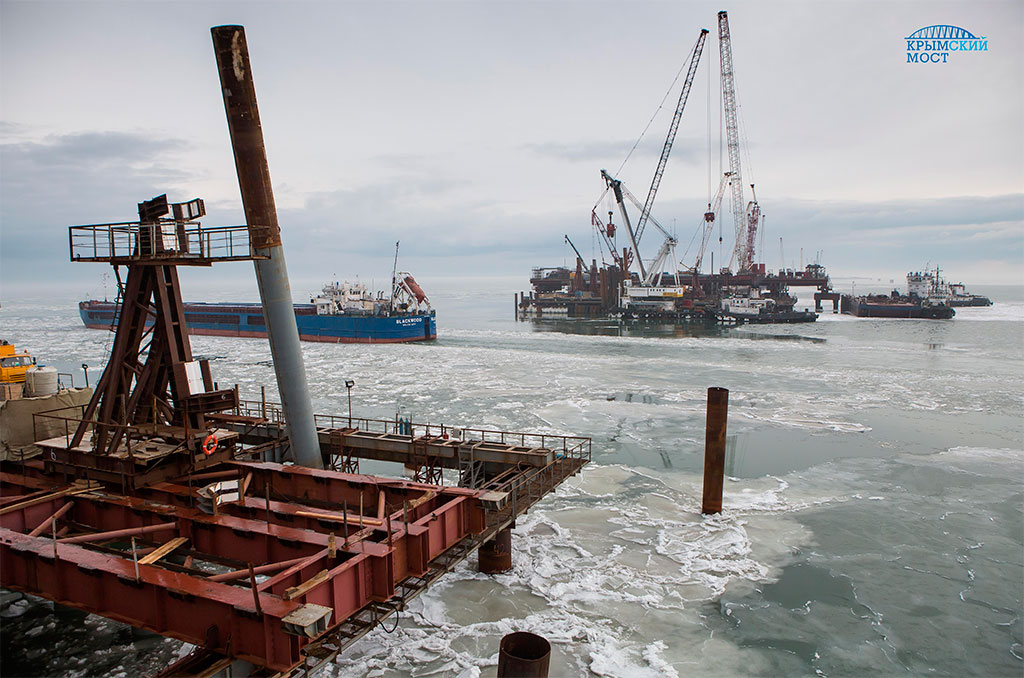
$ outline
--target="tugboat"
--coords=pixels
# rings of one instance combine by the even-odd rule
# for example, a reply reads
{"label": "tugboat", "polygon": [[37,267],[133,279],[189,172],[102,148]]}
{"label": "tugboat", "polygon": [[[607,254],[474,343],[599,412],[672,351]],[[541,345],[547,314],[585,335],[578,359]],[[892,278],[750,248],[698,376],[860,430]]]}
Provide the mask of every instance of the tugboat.
{"label": "tugboat", "polygon": [[723,315],[729,317],[738,322],[755,323],[781,323],[814,322],[817,318],[817,314],[809,311],[798,311],[794,309],[795,299],[787,294],[780,298],[755,294],[755,290],[751,290],[748,295],[734,295],[724,298],[721,303],[721,311]]}
{"label": "tugboat", "polygon": [[963,283],[949,283],[948,286],[950,294],[947,303],[953,307],[983,307],[992,306],[993,302],[987,297],[980,295],[968,294]]}
{"label": "tugboat", "polygon": [[940,270],[937,266],[934,271],[927,269],[923,272],[912,272],[907,274],[908,294],[937,303],[943,303],[952,307],[981,307],[994,305],[992,301],[986,297],[978,295],[968,294],[963,283],[947,283],[940,275]]}

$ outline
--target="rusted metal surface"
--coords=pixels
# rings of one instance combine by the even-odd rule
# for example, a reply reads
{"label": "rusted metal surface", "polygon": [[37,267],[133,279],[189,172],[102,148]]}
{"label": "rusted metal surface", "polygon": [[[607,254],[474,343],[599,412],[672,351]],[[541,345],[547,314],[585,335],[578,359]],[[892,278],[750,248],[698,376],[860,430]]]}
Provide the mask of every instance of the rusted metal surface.
{"label": "rusted metal surface", "polygon": [[532,633],[520,631],[505,635],[500,642],[497,674],[497,678],[547,678],[549,669],[551,645],[545,638]]}
{"label": "rusted metal surface", "polygon": [[[69,500],[59,496],[0,516],[0,582],[6,587],[36,594],[276,670],[289,670],[302,660],[301,650],[311,639],[306,631],[295,636],[298,623],[310,616],[303,606],[316,605],[331,614],[313,637],[338,626],[371,604],[393,599],[400,581],[429,573],[432,562],[453,546],[485,530],[484,511],[476,492],[458,488],[428,488],[412,483],[271,464],[239,464],[239,471],[253,476],[248,503],[212,516],[196,509],[147,498],[129,497],[97,490],[72,497],[73,506],[57,523],[77,533],[55,542],[45,534],[34,538],[23,532],[51,516]],[[158,545],[174,537],[188,539],[174,554],[193,557],[193,567],[176,564],[174,557],[136,565],[120,539],[136,535],[141,546],[154,546],[146,539],[156,533]],[[210,579],[211,569],[228,570],[290,562],[256,585],[257,598],[241,577],[225,582]],[[304,506],[313,515],[324,512],[324,504],[335,502],[367,505],[373,496],[373,518],[353,512],[324,519],[295,517]],[[0,476],[4,493],[19,492],[44,482],[44,478],[5,473]],[[187,503],[189,488],[169,483],[153,488],[152,496]],[[255,496],[272,485],[276,500],[260,502]],[[385,517],[377,519],[377,496],[384,496]],[[405,507],[429,493],[433,495],[409,509]]]}
{"label": "rusted metal surface", "polygon": [[[38,419],[64,421],[68,431],[65,435],[35,442],[43,451],[43,462],[50,471],[119,484],[126,490],[139,487],[207,468],[214,467],[232,458],[238,434],[224,429],[202,430],[203,434],[214,435],[218,440],[218,448],[208,455],[197,449],[198,445],[154,439],[154,433],[150,426],[107,426],[118,432],[117,445],[106,454],[96,454],[92,440],[94,423],[78,417],[66,417],[56,414],[41,413],[33,416]],[[78,445],[74,447],[74,430],[83,424],[87,429]],[[187,441],[183,428],[180,434]],[[234,391],[224,391],[225,396]]]}
{"label": "rusted metal surface", "polygon": [[706,422],[705,456],[702,504],[702,514],[721,513],[723,492],[728,402],[728,390],[720,387],[710,387],[708,391]]}
{"label": "rusted metal surface", "polygon": [[[491,478],[511,466],[542,468],[561,458],[590,460],[592,442],[586,437],[501,431],[485,429],[328,415],[315,415],[321,451],[327,457],[338,457],[340,462],[352,465],[352,460],[369,459],[402,463],[411,468],[416,466],[417,459],[427,456],[432,464],[444,468],[465,470],[466,481],[474,465],[486,465],[478,476]],[[241,400],[235,416],[214,415],[214,419],[235,431],[249,444],[268,445],[284,436],[283,415],[278,404],[259,401]],[[465,486],[477,487],[479,482],[459,482]]]}
{"label": "rusted metal surface", "polygon": [[[253,252],[247,226],[203,227],[199,222],[180,227],[173,221],[163,219],[156,223],[127,222],[73,226],[69,228],[70,260],[76,262],[102,262],[117,265],[125,265],[155,261],[183,266],[208,266],[216,262],[243,261],[264,257]],[[157,241],[161,238],[173,239],[172,246],[149,252],[139,246],[145,241]]]}
{"label": "rusted metal surface", "polygon": [[[107,480],[116,475],[126,488],[144,485],[153,466],[176,470],[194,468],[201,441],[208,436],[205,414],[236,407],[237,393],[214,389],[207,364],[193,360],[185,320],[176,265],[160,257],[168,252],[187,253],[188,246],[181,241],[186,222],[162,224],[160,219],[170,208],[164,195],[138,204],[140,224],[132,253],[141,258],[129,267],[123,287],[119,286],[120,316],[108,363],[87,406],[75,423],[74,432],[61,444],[54,440],[48,450],[50,460],[68,470],[97,471]],[[175,205],[175,215],[184,219],[203,214],[202,201],[198,200]],[[140,437],[150,440],[144,448],[132,447],[131,435],[135,426],[151,429]],[[231,442],[225,439],[221,455],[230,454]],[[171,464],[153,461],[166,455],[175,458]],[[217,460],[199,458],[200,466]],[[74,228],[70,239],[74,258]],[[158,430],[161,443],[152,442]]]}
{"label": "rusted metal surface", "polygon": [[[376,433],[351,429],[320,429],[318,435],[322,450],[347,457],[405,463],[418,455],[433,457],[434,463],[445,468],[459,468],[460,456],[473,455],[476,460],[506,465],[522,464],[532,467],[544,467],[553,460],[555,452],[551,449],[537,448],[495,442],[474,440],[445,439],[438,437],[419,437],[390,433]],[[242,422],[228,425],[248,442],[267,442],[281,437],[281,427],[276,424],[247,425]]]}
{"label": "rusted metal surface", "polygon": [[494,574],[507,572],[512,569],[511,529],[507,527],[498,531],[491,540],[484,543],[478,550],[478,571],[487,574]]}
{"label": "rusted metal surface", "polygon": [[214,27],[211,30],[222,90],[246,220],[251,233],[252,246],[258,250],[281,246],[281,237],[265,148],[244,27],[227,25]]}
{"label": "rusted metal surface", "polygon": [[[260,462],[231,462],[213,471],[138,487],[132,497],[92,486],[62,485],[42,461],[21,465],[16,473],[0,471],[0,495],[27,497],[0,510],[0,584],[193,643],[200,648],[190,662],[215,666],[227,656],[277,670],[304,673],[315,670],[420,593],[487,541],[503,545],[501,558],[511,559],[510,527],[518,516],[589,461],[589,439],[568,437],[546,466],[512,465],[497,474],[482,475],[477,488],[437,486],[409,481]],[[233,482],[243,489],[238,500],[220,504],[214,516],[198,509],[201,484]],[[297,617],[293,614],[304,604],[319,605],[331,613],[297,634],[295,620],[324,612],[311,608]],[[176,539],[172,553],[150,564],[141,561]],[[487,432],[490,436],[527,443],[529,435]],[[51,526],[33,538],[25,533],[48,521]],[[126,540],[131,535],[137,543],[135,559]],[[252,587],[250,568],[259,581]]]}
{"label": "rusted metal surface", "polygon": [[267,256],[262,260],[253,260],[282,406],[288,418],[291,453],[296,463],[313,468],[323,467],[294,310],[292,296],[273,193],[244,28],[240,26],[218,26],[211,29],[222,92],[242,200],[253,246],[257,252]]}

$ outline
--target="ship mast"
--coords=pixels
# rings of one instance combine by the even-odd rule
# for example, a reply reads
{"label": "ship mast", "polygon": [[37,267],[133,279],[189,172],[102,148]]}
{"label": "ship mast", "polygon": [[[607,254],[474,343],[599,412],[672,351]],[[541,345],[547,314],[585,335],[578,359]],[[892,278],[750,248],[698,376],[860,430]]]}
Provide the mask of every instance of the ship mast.
{"label": "ship mast", "polygon": [[400,241],[396,241],[396,246],[393,270],[391,290],[391,297],[389,303],[389,312],[393,309],[393,305],[397,280],[397,263]]}

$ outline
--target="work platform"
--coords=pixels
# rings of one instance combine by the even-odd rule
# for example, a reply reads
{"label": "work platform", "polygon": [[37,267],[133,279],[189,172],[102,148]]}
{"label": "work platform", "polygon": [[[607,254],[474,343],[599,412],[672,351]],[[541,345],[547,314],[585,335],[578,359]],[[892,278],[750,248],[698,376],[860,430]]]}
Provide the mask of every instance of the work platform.
{"label": "work platform", "polygon": [[204,227],[197,222],[168,219],[160,219],[153,222],[129,222],[74,226],[69,229],[70,259],[75,262],[101,262],[115,265],[148,264],[207,266],[217,262],[244,261],[267,258],[253,251],[248,226]]}
{"label": "work platform", "polygon": [[[248,454],[271,454],[285,442],[279,407],[265,402],[241,401],[235,411],[216,416],[218,430],[235,441],[233,459],[125,492],[112,480],[66,482],[67,464],[46,457],[19,465],[4,465],[0,477],[0,584],[197,645],[198,650],[167,670],[164,675],[207,675],[233,660],[246,660],[271,673],[307,676],[408,602],[486,542],[497,542],[522,513],[590,461],[591,445],[588,438],[508,432],[334,416],[316,417],[322,450],[333,465],[357,468],[360,459],[400,463],[418,477],[429,475],[438,482],[428,483],[244,459]],[[457,484],[445,485],[442,469],[458,469]]]}

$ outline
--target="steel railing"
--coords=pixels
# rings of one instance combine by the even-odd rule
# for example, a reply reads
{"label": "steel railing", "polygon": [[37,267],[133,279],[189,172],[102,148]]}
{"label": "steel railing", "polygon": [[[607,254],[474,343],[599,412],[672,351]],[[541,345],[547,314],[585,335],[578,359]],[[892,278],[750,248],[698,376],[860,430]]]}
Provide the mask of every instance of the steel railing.
{"label": "steel railing", "polygon": [[255,255],[251,247],[249,229],[246,225],[234,226],[204,227],[199,222],[179,222],[165,220],[153,223],[124,222],[120,223],[73,226],[69,228],[70,257],[72,261],[136,261],[157,259],[182,262],[247,260],[261,257]]}
{"label": "steel railing", "polygon": [[[412,438],[424,437],[460,440],[464,442],[486,442],[557,451],[561,457],[591,460],[591,438],[553,434],[514,432],[439,424],[425,424],[408,421],[397,416],[392,420],[375,419],[342,415],[323,415],[317,414],[313,417],[318,428],[336,429],[341,428],[353,428],[365,432],[408,436]],[[244,416],[259,417],[276,424],[285,424],[280,404],[270,402],[241,400],[236,413]]]}

